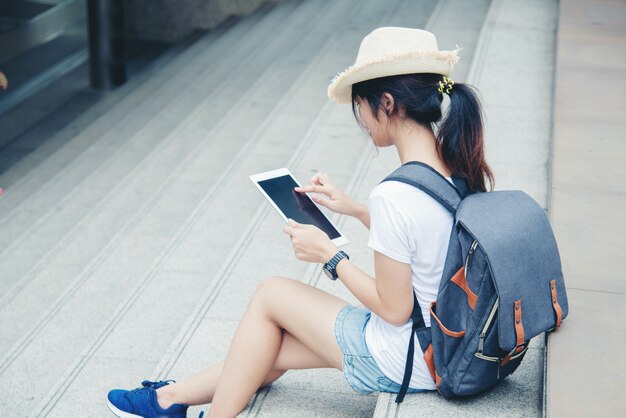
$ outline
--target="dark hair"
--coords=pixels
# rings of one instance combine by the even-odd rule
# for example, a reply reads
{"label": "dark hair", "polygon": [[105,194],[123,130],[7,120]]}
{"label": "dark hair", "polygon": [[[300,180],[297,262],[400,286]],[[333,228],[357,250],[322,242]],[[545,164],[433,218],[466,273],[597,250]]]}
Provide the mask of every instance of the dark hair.
{"label": "dark hair", "polygon": [[[485,160],[484,153],[482,111],[479,99],[471,86],[455,82],[450,92],[450,105],[443,121],[438,125],[437,140],[437,150],[440,156],[456,175],[465,178],[471,191],[487,191],[487,179],[492,190],[494,183],[493,173]],[[355,100],[357,96],[367,101],[372,109],[374,117],[378,120],[377,109],[385,110],[381,103],[382,94],[386,92],[394,96],[394,108],[391,114],[397,114],[399,104],[403,106],[406,116],[423,125],[429,126],[436,125],[442,118],[441,104],[444,96],[438,92],[439,82],[444,79],[440,74],[419,74],[399,75],[363,81],[352,86],[352,102],[353,112],[356,118]]]}

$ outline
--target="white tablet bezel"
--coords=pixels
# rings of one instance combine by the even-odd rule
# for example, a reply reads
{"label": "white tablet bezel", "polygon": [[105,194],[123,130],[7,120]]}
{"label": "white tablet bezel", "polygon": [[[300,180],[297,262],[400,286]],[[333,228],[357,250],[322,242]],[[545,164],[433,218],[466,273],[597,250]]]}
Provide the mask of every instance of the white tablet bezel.
{"label": "white tablet bezel", "polygon": [[[277,169],[248,176],[252,182],[280,215],[286,223],[288,223],[288,219],[282,211],[260,185],[259,182],[262,181],[279,177],[282,177],[286,175],[290,176],[299,187],[301,187],[301,185],[292,173],[286,168]],[[339,237],[331,240],[335,245],[340,246],[347,244],[349,242],[338,227],[328,218],[324,212],[320,210],[323,216],[327,219],[340,235]],[[307,197],[319,210],[319,206],[315,204],[307,194]]]}

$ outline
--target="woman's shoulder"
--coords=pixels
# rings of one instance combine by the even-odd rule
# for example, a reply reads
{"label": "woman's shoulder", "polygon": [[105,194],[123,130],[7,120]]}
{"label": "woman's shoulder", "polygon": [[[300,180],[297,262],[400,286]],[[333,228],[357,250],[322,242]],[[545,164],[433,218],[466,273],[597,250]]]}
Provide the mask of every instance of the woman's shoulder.
{"label": "woman's shoulder", "polygon": [[417,214],[421,213],[426,214],[440,213],[443,215],[449,215],[449,213],[444,207],[425,192],[411,185],[397,181],[390,180],[380,183],[373,189],[369,196],[369,202],[383,201],[395,207],[398,211],[406,213]]}
{"label": "woman's shoulder", "polygon": [[436,201],[423,191],[411,185],[401,182],[392,180],[379,183],[372,191],[369,197],[372,198],[379,198],[388,200],[399,205],[416,200],[427,202],[431,201],[437,203]]}

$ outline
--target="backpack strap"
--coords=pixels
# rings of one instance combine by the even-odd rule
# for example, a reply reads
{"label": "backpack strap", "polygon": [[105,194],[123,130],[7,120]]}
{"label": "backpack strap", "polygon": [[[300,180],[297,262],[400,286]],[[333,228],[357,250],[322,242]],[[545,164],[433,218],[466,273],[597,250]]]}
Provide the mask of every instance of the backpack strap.
{"label": "backpack strap", "polygon": [[404,164],[384,179],[381,181],[396,181],[411,185],[425,192],[443,206],[454,215],[462,199],[469,193],[469,189],[465,180],[455,175],[452,178],[454,184],[451,183],[438,172],[426,164],[416,161],[412,161]]}
{"label": "backpack strap", "polygon": [[403,400],[407,392],[412,374],[412,370],[414,357],[414,337],[418,329],[425,327],[425,324],[419,303],[414,292],[413,291],[414,306],[411,314],[412,326],[412,330],[407,355],[407,360],[405,367],[404,375],[400,390],[396,398],[396,403],[401,403]]}
{"label": "backpack strap", "polygon": [[[421,162],[413,161],[404,164],[389,175],[382,181],[398,181],[415,187],[425,192],[443,206],[454,215],[462,200],[470,192],[466,181],[462,178],[454,175],[452,177],[453,184],[430,166]],[[425,328],[425,324],[420,307],[414,292],[414,303],[411,316],[412,324],[411,338],[409,343],[404,375],[400,390],[394,402],[398,403],[403,402],[411,380],[414,356],[414,337],[419,330]]]}

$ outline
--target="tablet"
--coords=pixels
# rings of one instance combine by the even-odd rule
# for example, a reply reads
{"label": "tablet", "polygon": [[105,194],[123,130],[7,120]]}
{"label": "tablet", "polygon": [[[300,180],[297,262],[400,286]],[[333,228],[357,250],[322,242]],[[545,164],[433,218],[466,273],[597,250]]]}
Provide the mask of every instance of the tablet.
{"label": "tablet", "polygon": [[342,234],[321,211],[306,193],[295,192],[294,188],[300,186],[287,168],[279,169],[257,174],[251,175],[250,179],[278,212],[286,222],[290,218],[301,224],[311,224],[316,226],[325,232],[336,246],[348,244],[348,240]]}

